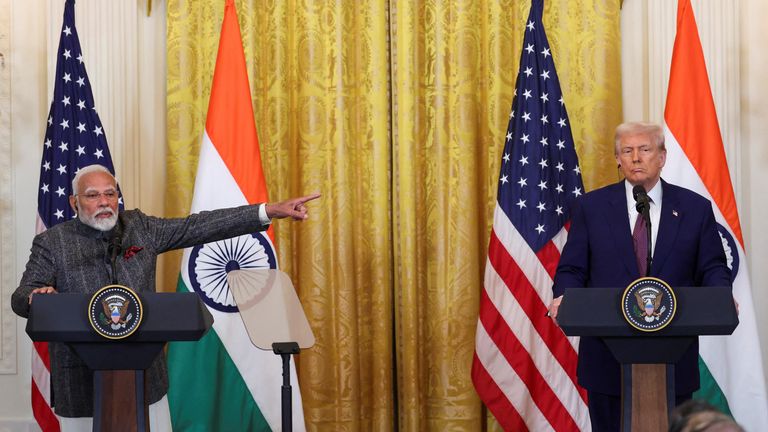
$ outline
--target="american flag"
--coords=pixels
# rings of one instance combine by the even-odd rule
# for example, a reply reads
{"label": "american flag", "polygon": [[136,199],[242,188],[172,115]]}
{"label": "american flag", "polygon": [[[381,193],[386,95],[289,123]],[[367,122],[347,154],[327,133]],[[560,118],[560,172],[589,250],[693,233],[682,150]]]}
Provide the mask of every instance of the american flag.
{"label": "american flag", "polygon": [[552,299],[553,276],[567,236],[570,202],[582,194],[584,190],[570,126],[551,51],[542,22],[543,0],[533,0],[526,26],[518,74],[501,163],[495,211],[480,307],[472,372],[473,383],[482,400],[505,430],[568,431],[590,429],[585,391],[577,385],[576,372],[578,341],[565,336],[546,314]]}
{"label": "american flag", "polygon": [[[115,174],[104,130],[95,108],[93,96],[75,26],[74,0],[66,0],[57,58],[53,99],[48,115],[41,165],[38,192],[38,209],[37,232],[41,232],[57,224],[76,217],[67,199],[72,195],[71,182],[78,169],[93,164],[101,164]],[[36,343],[32,358],[32,412],[43,431],[60,431],[58,420],[51,409],[50,388],[50,366],[47,343]],[[122,209],[122,197],[120,203]]]}

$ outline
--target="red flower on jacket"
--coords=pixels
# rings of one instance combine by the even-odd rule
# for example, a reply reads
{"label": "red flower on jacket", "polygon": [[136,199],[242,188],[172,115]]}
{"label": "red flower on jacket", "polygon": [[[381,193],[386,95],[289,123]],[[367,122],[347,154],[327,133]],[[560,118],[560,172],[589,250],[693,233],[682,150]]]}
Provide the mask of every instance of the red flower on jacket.
{"label": "red flower on jacket", "polygon": [[134,246],[130,246],[125,252],[124,255],[124,259],[127,260],[131,258],[137,253],[143,249],[143,247]]}

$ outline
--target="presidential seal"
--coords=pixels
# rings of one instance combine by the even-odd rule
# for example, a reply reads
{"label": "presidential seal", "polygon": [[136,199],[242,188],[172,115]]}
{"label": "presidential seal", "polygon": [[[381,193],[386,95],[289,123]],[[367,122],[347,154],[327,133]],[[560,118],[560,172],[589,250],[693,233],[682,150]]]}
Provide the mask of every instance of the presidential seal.
{"label": "presidential seal", "polygon": [[634,281],[624,291],[621,302],[623,315],[626,321],[635,329],[646,332],[654,332],[662,329],[670,323],[676,313],[676,298],[673,291],[669,285],[660,279],[649,277],[644,277]]}
{"label": "presidential seal", "polygon": [[140,299],[132,289],[122,285],[107,285],[96,292],[91,298],[88,305],[88,318],[91,325],[96,332],[107,339],[123,339],[134,333],[140,325],[143,318],[143,309]]}

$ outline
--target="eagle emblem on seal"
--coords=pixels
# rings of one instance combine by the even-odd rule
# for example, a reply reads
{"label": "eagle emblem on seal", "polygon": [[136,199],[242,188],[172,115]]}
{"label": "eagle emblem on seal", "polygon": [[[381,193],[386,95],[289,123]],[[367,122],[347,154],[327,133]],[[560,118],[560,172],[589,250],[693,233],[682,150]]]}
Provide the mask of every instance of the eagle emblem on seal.
{"label": "eagle emblem on seal", "polygon": [[644,288],[634,292],[635,299],[640,310],[638,315],[642,317],[647,322],[651,322],[659,319],[659,316],[664,312],[665,308],[662,303],[664,292],[654,288]]}
{"label": "eagle emblem on seal", "polygon": [[103,317],[103,325],[109,325],[114,331],[125,326],[127,321],[132,318],[132,314],[128,313],[129,308],[131,301],[130,299],[117,295],[113,295],[103,299],[101,302],[104,314]]}

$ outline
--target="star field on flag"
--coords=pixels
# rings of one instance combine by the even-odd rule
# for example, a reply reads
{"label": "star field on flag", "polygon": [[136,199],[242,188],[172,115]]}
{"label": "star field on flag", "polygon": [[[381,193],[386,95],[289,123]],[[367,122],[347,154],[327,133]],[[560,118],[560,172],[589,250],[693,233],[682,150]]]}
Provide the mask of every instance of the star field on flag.
{"label": "star field on flag", "polygon": [[[103,128],[95,107],[94,100],[74,22],[74,10],[69,14],[69,7],[65,12],[59,45],[55,78],[54,93],[48,117],[42,156],[38,194],[38,212],[46,228],[75,217],[68,200],[71,193],[71,181],[80,168],[93,164],[105,165],[114,175],[114,169]],[[120,201],[121,209],[123,204],[121,196]]]}
{"label": "star field on flag", "polygon": [[561,230],[568,219],[568,202],[584,193],[583,185],[569,122],[554,63],[546,38],[537,37],[537,23],[530,20],[526,26],[523,50],[505,142],[498,185],[498,203],[533,250],[537,251]]}

